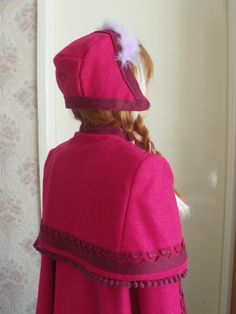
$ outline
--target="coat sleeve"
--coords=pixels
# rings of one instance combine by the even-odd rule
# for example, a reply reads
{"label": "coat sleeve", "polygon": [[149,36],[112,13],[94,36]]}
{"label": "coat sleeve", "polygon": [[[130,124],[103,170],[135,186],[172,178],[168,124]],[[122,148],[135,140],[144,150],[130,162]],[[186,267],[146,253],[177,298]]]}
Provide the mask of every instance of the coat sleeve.
{"label": "coat sleeve", "polygon": [[187,253],[181,225],[180,216],[174,192],[174,176],[170,165],[165,157],[158,155],[154,155],[142,161],[136,172],[131,189],[124,221],[121,240],[121,251],[138,252],[143,252],[135,256],[137,261],[137,265],[143,266],[135,269],[136,277],[150,279],[155,279],[164,281],[165,278],[175,281],[182,275],[186,274],[187,270]]}
{"label": "coat sleeve", "polygon": [[[144,285],[139,284],[138,289],[132,289],[131,295],[138,305],[140,309],[141,314],[150,314],[154,312],[166,314],[183,314],[187,313],[182,286],[182,278],[186,276],[187,272],[187,254],[183,236],[179,212],[174,191],[174,176],[170,165],[165,157],[158,155],[142,161],[135,175],[128,203],[121,244],[122,251],[137,251],[144,252],[140,260],[143,266],[136,274],[136,279]],[[149,289],[140,289],[147,286],[149,282]]]}

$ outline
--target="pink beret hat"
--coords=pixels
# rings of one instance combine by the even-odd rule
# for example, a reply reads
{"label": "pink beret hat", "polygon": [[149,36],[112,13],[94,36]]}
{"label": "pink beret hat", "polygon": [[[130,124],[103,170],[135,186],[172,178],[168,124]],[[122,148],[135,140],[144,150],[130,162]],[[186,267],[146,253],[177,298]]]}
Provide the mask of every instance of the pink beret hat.
{"label": "pink beret hat", "polygon": [[64,97],[66,108],[77,108],[89,110],[134,111],[140,111],[147,110],[150,106],[148,99],[143,95],[138,82],[132,72],[130,65],[133,64],[138,65],[140,48],[139,42],[131,32],[126,27],[114,22],[105,22],[101,28],[95,31],[73,41],[56,54],[53,60],[56,70],[56,77],[57,83]]}

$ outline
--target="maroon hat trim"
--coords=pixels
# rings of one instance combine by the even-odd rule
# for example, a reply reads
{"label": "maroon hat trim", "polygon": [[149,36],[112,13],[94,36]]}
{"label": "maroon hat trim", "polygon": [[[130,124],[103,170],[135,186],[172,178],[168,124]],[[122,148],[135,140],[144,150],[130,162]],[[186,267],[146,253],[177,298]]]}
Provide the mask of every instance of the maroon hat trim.
{"label": "maroon hat trim", "polygon": [[68,97],[64,96],[66,108],[79,108],[87,110],[98,110],[119,111],[130,111],[135,110],[140,111],[148,109],[150,107],[145,102],[141,101],[138,102],[136,101],[133,102],[129,101],[113,99],[88,98],[76,97]]}

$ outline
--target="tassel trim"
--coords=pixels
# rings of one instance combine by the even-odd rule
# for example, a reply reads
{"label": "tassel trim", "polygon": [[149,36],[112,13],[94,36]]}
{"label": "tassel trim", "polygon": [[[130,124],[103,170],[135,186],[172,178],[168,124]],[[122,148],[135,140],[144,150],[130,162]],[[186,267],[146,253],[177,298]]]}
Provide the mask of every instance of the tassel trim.
{"label": "tassel trim", "polygon": [[101,283],[114,287],[121,288],[136,288],[155,287],[173,283],[180,282],[182,278],[186,277],[187,273],[187,269],[178,274],[168,277],[160,279],[154,280],[150,280],[128,281],[122,281],[113,279],[105,276],[99,275],[93,272],[88,270],[77,262],[62,255],[53,253],[46,249],[41,248],[38,244],[38,241],[36,240],[33,245],[36,250],[45,255],[55,260],[61,261],[79,270],[81,274],[86,276],[87,278],[95,281]]}

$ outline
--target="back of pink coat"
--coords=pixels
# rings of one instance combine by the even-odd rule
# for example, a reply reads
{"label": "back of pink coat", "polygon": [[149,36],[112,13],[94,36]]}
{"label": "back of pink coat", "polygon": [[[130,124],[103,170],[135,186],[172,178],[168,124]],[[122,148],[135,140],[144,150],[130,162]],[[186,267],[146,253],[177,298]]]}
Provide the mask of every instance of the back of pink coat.
{"label": "back of pink coat", "polygon": [[180,218],[173,188],[174,178],[169,162],[163,156],[151,154],[134,145],[119,128],[107,126],[92,132],[86,132],[82,128],[70,139],[50,150],[44,165],[43,188],[43,211],[39,234],[33,246],[42,254],[37,306],[36,314],[76,314],[129,314],[134,313],[151,314],[172,314],[187,313],[180,281],[187,273],[187,254],[182,232]]}

